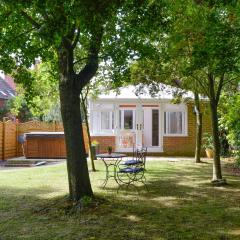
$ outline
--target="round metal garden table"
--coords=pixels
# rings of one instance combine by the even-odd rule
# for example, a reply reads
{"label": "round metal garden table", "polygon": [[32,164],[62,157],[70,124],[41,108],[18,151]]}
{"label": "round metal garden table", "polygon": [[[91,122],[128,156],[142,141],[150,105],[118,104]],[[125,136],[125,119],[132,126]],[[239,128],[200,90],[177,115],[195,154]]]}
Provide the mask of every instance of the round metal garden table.
{"label": "round metal garden table", "polygon": [[[110,154],[106,153],[107,154],[98,154],[96,155],[97,159],[101,159],[103,162],[105,166],[106,170],[106,177],[103,184],[103,187],[104,189],[107,183],[109,178],[114,178],[117,183],[116,172],[116,170],[119,163],[122,159],[122,158],[126,157],[126,154],[114,153]],[[113,167],[114,172],[113,175],[111,175],[109,169],[111,167]]]}

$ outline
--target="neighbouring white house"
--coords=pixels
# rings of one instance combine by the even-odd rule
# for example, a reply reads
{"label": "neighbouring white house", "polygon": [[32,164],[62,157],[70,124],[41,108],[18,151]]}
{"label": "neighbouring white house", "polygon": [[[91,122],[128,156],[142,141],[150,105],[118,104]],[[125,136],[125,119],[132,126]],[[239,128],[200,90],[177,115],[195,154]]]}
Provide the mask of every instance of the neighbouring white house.
{"label": "neighbouring white house", "polygon": [[[167,155],[190,156],[194,154],[195,148],[195,139],[196,119],[194,109],[193,98],[191,101],[191,93],[186,94],[188,101],[177,104],[172,103],[173,96],[170,91],[164,90],[159,93],[158,97],[152,97],[147,93],[142,94],[138,97],[135,93],[135,89],[132,85],[128,87],[120,89],[120,93],[110,92],[104,95],[100,95],[97,99],[90,99],[89,104],[90,118],[90,130],[92,139],[99,142],[101,152],[106,152],[107,146],[112,146],[116,152],[131,152],[134,146],[140,147],[143,146],[147,147],[149,153],[154,153],[157,155]],[[211,129],[211,125],[210,121],[207,101],[202,100],[202,108],[204,112],[203,121],[203,131],[208,133]]]}

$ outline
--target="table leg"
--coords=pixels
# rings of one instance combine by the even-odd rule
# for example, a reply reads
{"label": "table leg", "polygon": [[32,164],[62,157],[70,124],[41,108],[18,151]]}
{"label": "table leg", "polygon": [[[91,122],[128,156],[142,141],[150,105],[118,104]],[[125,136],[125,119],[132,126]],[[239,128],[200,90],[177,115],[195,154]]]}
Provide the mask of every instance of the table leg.
{"label": "table leg", "polygon": [[119,184],[118,181],[117,176],[117,172],[118,164],[120,163],[121,159],[117,159],[117,160],[114,165],[114,178],[117,184]]}
{"label": "table leg", "polygon": [[101,160],[104,162],[106,170],[106,174],[105,179],[103,183],[103,187],[104,189],[108,181],[109,177],[109,171],[107,163],[104,161],[104,159]]}

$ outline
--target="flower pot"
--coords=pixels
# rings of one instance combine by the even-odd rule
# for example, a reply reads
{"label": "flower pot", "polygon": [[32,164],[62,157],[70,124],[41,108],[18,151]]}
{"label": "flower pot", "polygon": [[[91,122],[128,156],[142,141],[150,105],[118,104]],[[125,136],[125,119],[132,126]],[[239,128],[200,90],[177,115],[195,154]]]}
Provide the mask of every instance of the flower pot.
{"label": "flower pot", "polygon": [[112,150],[108,150],[108,154],[111,155],[112,154]]}
{"label": "flower pot", "polygon": [[207,148],[205,150],[207,157],[208,158],[213,158],[214,153],[213,149]]}
{"label": "flower pot", "polygon": [[[96,145],[91,145],[91,148],[94,161],[96,158],[96,152],[97,148]],[[89,157],[91,153],[90,152],[89,150]]]}

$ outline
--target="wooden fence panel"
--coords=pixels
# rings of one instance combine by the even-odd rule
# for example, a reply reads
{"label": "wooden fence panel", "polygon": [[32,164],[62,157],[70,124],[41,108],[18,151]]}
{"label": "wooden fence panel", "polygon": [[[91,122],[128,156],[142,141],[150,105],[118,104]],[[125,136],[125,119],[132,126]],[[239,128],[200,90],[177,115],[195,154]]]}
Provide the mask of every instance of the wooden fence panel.
{"label": "wooden fence panel", "polygon": [[64,131],[63,124],[60,122],[55,122],[55,131],[58,132],[63,132]]}
{"label": "wooden fence panel", "polygon": [[[31,121],[23,123],[19,123],[10,121],[6,121],[4,122],[0,122],[0,160],[6,160],[6,159],[18,156],[23,156],[22,147],[20,143],[18,141],[18,137],[23,134],[25,133],[32,132],[51,132],[55,131],[56,132],[60,132],[64,130],[63,128],[63,124],[58,122],[49,123],[45,122],[35,121]],[[88,152],[89,147],[87,133],[86,126],[87,125],[83,124],[83,132],[86,151]]]}
{"label": "wooden fence panel", "polygon": [[3,123],[3,128],[4,126],[3,132],[4,136],[3,143],[3,147],[4,151],[3,158],[4,160],[10,158],[12,158],[16,156],[17,142],[17,135],[16,137],[17,132],[16,127],[16,123],[11,121],[7,121]]}
{"label": "wooden fence panel", "polygon": [[23,123],[19,123],[18,126],[18,134],[20,135],[24,133],[36,131],[42,132],[47,131],[55,131],[55,123],[52,123],[42,122],[34,120],[35,121],[31,121]]}

